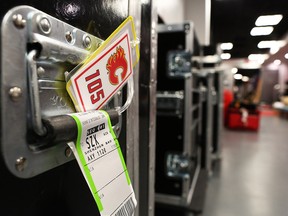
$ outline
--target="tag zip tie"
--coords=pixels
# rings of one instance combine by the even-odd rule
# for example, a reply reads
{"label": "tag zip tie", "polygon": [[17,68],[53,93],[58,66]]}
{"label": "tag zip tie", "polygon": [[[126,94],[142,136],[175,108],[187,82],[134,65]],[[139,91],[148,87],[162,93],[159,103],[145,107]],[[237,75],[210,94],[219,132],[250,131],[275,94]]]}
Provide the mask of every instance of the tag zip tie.
{"label": "tag zip tie", "polygon": [[134,83],[133,76],[132,76],[128,79],[127,84],[127,98],[125,104],[119,108],[117,109],[116,107],[116,111],[118,111],[119,115],[120,115],[127,110],[131,103],[133,98],[134,92]]}
{"label": "tag zip tie", "polygon": [[140,44],[140,39],[138,38],[134,39],[136,40],[131,40],[130,42],[131,48],[135,48],[136,46]]}

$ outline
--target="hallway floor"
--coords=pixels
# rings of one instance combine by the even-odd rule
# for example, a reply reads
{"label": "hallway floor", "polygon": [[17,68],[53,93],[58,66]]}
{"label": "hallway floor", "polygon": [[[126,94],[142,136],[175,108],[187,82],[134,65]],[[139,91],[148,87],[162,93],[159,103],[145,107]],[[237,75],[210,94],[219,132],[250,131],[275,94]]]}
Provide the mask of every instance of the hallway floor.
{"label": "hallway floor", "polygon": [[214,171],[208,182],[207,192],[205,202],[205,206],[202,216],[288,216],[288,120],[279,118],[278,116],[261,116],[261,125],[258,132],[240,131],[234,131],[223,129],[221,136],[222,151],[220,162],[215,166]]}

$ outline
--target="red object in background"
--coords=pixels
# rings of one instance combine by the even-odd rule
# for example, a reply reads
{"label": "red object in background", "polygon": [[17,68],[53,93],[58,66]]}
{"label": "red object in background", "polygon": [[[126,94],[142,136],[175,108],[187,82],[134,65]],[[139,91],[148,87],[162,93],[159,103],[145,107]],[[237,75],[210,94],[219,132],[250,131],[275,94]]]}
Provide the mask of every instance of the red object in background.
{"label": "red object in background", "polygon": [[225,127],[226,125],[227,127],[228,119],[228,110],[229,106],[232,102],[234,100],[234,96],[232,91],[229,89],[224,89],[223,92],[223,115],[224,119],[223,119]]}
{"label": "red object in background", "polygon": [[227,127],[230,129],[246,130],[250,130],[257,131],[259,128],[260,118],[260,114],[259,110],[253,111],[249,111],[246,123],[245,124],[242,120],[242,114],[239,109],[235,108],[230,108],[228,109],[227,120]]}

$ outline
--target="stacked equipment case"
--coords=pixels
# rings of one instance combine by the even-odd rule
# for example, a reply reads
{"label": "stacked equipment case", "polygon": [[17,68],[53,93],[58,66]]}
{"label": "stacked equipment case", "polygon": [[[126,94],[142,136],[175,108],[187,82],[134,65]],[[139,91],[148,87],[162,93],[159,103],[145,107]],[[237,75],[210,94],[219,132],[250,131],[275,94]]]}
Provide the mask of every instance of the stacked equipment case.
{"label": "stacked equipment case", "polygon": [[204,93],[195,81],[192,71],[192,63],[193,55],[200,55],[200,47],[194,29],[193,22],[188,21],[183,23],[170,25],[162,24],[158,24],[158,54],[157,77],[157,95],[156,160],[155,189],[156,213],[163,214],[167,206],[179,207],[185,210],[201,213],[205,195],[207,176],[207,170],[202,165],[202,152],[204,148],[201,143],[201,127],[202,117],[201,112]]}

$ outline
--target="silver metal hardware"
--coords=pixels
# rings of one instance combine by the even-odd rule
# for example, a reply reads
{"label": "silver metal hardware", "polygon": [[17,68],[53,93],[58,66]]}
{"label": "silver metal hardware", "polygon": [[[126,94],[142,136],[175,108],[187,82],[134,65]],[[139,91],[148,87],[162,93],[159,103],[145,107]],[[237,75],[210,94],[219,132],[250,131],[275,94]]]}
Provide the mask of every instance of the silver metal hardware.
{"label": "silver metal hardware", "polygon": [[22,91],[21,88],[17,87],[13,87],[9,90],[9,94],[13,100],[17,100],[17,98],[18,98],[22,95]]}
{"label": "silver metal hardware", "polygon": [[40,15],[39,26],[40,29],[43,33],[48,34],[51,32],[51,24],[48,18],[46,17],[41,17]]}
{"label": "silver metal hardware", "polygon": [[72,151],[70,147],[67,147],[65,150],[65,155],[66,157],[70,157],[72,155]]}
{"label": "silver metal hardware", "polygon": [[181,117],[183,113],[184,105],[184,92],[182,91],[158,91],[157,94],[156,99],[157,97],[157,115],[172,116],[176,116],[174,115]]}
{"label": "silver metal hardware", "polygon": [[36,50],[31,50],[27,57],[28,65],[28,82],[30,89],[29,94],[30,92],[30,102],[31,114],[32,126],[35,132],[40,136],[44,136],[47,132],[45,127],[43,126],[40,105],[39,91],[38,82],[38,74],[36,62],[36,58],[37,52]]}
{"label": "silver metal hardware", "polygon": [[[96,37],[57,19],[32,7],[26,6],[18,6],[7,12],[2,21],[1,28],[1,81],[0,86],[2,94],[0,98],[1,102],[1,138],[0,147],[2,156],[9,171],[19,178],[29,178],[40,174],[74,159],[74,157],[67,148],[66,140],[60,143],[46,143],[42,142],[42,136],[47,133],[42,120],[59,115],[75,112],[74,106],[66,90],[66,82],[64,74],[66,71],[70,71],[90,54],[96,50],[103,41]],[[116,94],[103,109],[111,109],[117,107],[121,107],[122,101],[122,94]],[[72,39],[70,44],[65,37],[66,32],[71,32]],[[121,127],[121,117],[119,123],[112,127],[119,128],[116,135],[119,135]],[[23,154],[23,158],[18,156]]]}
{"label": "silver metal hardware", "polygon": [[14,25],[18,28],[24,28],[24,27],[26,23],[26,21],[21,14],[17,14],[13,15],[13,21]]}
{"label": "silver metal hardware", "polygon": [[65,37],[67,41],[67,42],[72,43],[73,43],[74,38],[72,33],[73,32],[69,31],[65,33]]}
{"label": "silver metal hardware", "polygon": [[88,35],[84,35],[83,40],[83,46],[88,49],[92,48],[91,47],[91,39]]}
{"label": "silver metal hardware", "polygon": [[45,71],[46,70],[42,67],[38,67],[37,72],[37,73],[39,77],[44,75]]}
{"label": "silver metal hardware", "polygon": [[17,171],[22,172],[25,168],[27,166],[27,162],[26,158],[22,157],[21,157],[17,159],[15,165],[15,166],[17,170]]}
{"label": "silver metal hardware", "polygon": [[166,74],[170,77],[176,77],[176,78],[180,77],[184,77],[191,73],[192,66],[191,59],[192,56],[190,52],[184,51],[172,50],[174,51],[170,51],[167,53],[168,71],[167,69],[168,74]]}
{"label": "silver metal hardware", "polygon": [[167,170],[167,176],[170,177],[184,179],[189,179],[190,177],[191,160],[190,159],[187,155],[179,154],[168,154],[166,162]]}

